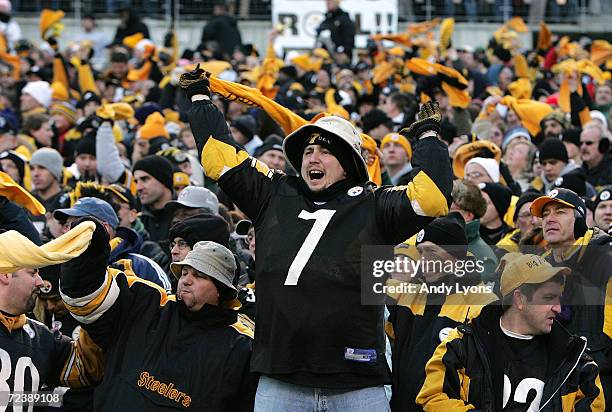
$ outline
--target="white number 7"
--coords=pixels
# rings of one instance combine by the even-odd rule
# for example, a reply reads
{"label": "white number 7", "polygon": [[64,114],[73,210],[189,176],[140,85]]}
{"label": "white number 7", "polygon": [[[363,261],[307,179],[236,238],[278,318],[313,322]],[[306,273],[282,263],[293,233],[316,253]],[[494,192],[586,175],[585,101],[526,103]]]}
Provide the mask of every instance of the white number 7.
{"label": "white number 7", "polygon": [[299,250],[288,271],[288,274],[284,285],[292,286],[297,285],[301,273],[316,247],[332,217],[336,211],[335,210],[321,209],[312,213],[302,210],[298,216],[300,218],[306,220],[310,220],[314,219],[315,221],[310,231]]}

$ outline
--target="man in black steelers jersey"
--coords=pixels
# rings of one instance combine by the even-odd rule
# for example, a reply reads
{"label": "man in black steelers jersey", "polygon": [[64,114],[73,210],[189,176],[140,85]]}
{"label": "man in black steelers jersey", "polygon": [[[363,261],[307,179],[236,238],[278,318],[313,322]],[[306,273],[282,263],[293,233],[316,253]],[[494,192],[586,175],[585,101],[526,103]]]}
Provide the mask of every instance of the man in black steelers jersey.
{"label": "man in black steelers jersey", "polygon": [[261,375],[254,408],[259,411],[282,410],[300,411],[321,408],[330,411],[376,411],[389,409],[383,386],[390,382],[385,356],[383,307],[361,305],[360,274],[361,248],[368,245],[397,244],[418,231],[435,217],[447,214],[452,186],[452,175],[447,148],[438,138],[440,113],[436,103],[425,103],[416,122],[404,133],[415,140],[412,179],[406,186],[376,188],[370,184],[366,165],[361,155],[361,137],[349,121],[333,116],[324,116],[314,123],[303,126],[286,137],[283,147],[286,158],[299,173],[298,177],[275,173],[262,163],[253,158],[233,139],[223,115],[210,100],[208,73],[198,69],[182,75],[180,83],[192,103],[189,116],[204,170],[253,222],[257,239],[257,323],[251,369]]}
{"label": "man in black steelers jersey", "polygon": [[[18,232],[12,230],[0,234],[0,411],[33,411],[33,402],[39,405],[64,404],[66,410],[92,410],[86,392],[67,392],[63,397],[50,391],[59,386],[77,388],[92,388],[103,376],[102,351],[82,328],[76,332],[74,340],[50,330],[44,324],[25,316],[34,309],[38,296],[46,285],[37,268],[54,263],[58,265],[80,254],[86,247],[91,235],[84,230],[70,232],[43,246],[39,247]],[[85,409],[69,409],[79,405]]]}

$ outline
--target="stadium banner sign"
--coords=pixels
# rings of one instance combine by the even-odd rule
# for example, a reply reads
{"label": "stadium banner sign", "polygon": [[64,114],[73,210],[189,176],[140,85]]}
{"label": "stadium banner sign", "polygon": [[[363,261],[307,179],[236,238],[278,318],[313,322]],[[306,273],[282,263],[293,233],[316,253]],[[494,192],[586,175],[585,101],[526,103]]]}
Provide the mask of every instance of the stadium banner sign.
{"label": "stadium banner sign", "polygon": [[[274,26],[281,24],[285,26],[283,34],[278,37],[276,46],[285,49],[313,49],[316,39],[316,29],[325,18],[326,6],[326,0],[272,0],[272,17]],[[355,47],[365,49],[368,36],[372,34],[383,33],[396,33],[398,26],[398,0],[343,0],[339,6],[349,14],[356,25],[356,32]]]}

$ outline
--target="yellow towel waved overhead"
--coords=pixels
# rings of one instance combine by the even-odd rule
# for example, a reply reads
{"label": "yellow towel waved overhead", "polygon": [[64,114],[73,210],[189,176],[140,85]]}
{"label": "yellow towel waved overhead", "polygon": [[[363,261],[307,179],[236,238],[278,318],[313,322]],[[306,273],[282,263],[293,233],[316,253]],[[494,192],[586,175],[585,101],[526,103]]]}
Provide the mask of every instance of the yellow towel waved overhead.
{"label": "yellow towel waved overhead", "polygon": [[407,32],[403,33],[381,34],[375,34],[371,36],[374,41],[380,41],[384,40],[391,41],[406,47],[412,47],[412,34]]}
{"label": "yellow towel waved overhead", "polygon": [[604,40],[593,40],[590,51],[590,58],[594,64],[598,66],[602,64],[607,62],[612,61],[612,45],[608,41]]}
{"label": "yellow towel waved overhead", "polygon": [[80,224],[66,233],[50,242],[40,246],[36,245],[26,237],[18,232],[13,230],[0,234],[0,273],[12,273],[20,269],[27,268],[37,268],[64,263],[82,254],[88,247],[95,229],[95,223],[88,221]]}
{"label": "yellow towel waved overhead", "polygon": [[[249,106],[259,108],[263,110],[275,121],[280,125],[286,135],[290,133],[309,122],[290,110],[263,95],[260,90],[236,83],[227,81],[211,76],[210,79],[210,90],[228,100],[234,100]],[[367,135],[362,133],[361,135],[363,148],[367,150],[372,161],[367,162],[370,179],[378,185],[382,184],[380,163],[375,141]],[[329,115],[329,113],[321,113],[310,120],[313,123],[322,116]]]}
{"label": "yellow towel waved overhead", "polygon": [[407,28],[407,32],[414,34],[421,34],[433,30],[440,22],[440,18],[431,19],[433,20],[410,24]]}
{"label": "yellow towel waved overhead", "polygon": [[64,11],[58,10],[54,11],[49,9],[44,9],[41,13],[39,23],[39,27],[41,38],[45,40],[49,39],[51,37],[56,37],[60,34],[63,29],[63,24],[62,26],[61,20],[65,15]]}
{"label": "yellow towel waved overhead", "polygon": [[536,136],[540,131],[540,121],[553,110],[551,106],[545,103],[529,99],[517,99],[512,96],[504,96],[500,103],[507,106],[514,111],[521,121],[522,125],[529,131],[532,136]]}
{"label": "yellow towel waved overhead", "polygon": [[552,45],[552,33],[549,28],[544,21],[540,21],[540,31],[538,35],[537,47],[536,50],[549,50]]}
{"label": "yellow towel waved overhead", "polygon": [[522,33],[526,33],[530,30],[522,18],[518,16],[515,16],[510,19],[506,22],[506,26],[511,29],[517,32]]}
{"label": "yellow towel waved overhead", "polygon": [[447,49],[451,47],[452,40],[452,36],[454,29],[454,24],[455,22],[453,18],[445,18],[442,22],[440,29],[439,45],[440,49],[441,55],[444,55]]}
{"label": "yellow towel waved overhead", "polygon": [[24,207],[34,215],[38,216],[46,213],[45,207],[25,189],[18,184],[7,174],[3,172],[0,172],[0,196],[5,197],[9,200],[19,205]]}

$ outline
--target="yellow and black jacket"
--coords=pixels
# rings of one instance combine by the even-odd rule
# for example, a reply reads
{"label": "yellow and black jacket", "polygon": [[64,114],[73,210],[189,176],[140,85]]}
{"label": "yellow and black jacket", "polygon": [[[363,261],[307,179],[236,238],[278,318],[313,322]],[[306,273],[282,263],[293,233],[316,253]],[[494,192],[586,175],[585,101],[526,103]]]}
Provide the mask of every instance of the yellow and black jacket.
{"label": "yellow and black jacket", "polygon": [[452,174],[447,149],[439,139],[432,137],[423,138],[415,145],[412,182],[405,186],[375,188],[371,185],[347,179],[336,183],[322,193],[311,193],[301,178],[272,172],[261,162],[254,159],[234,141],[222,113],[208,100],[193,102],[189,114],[191,126],[206,175],[217,182],[221,188],[254,224],[258,243],[256,272],[257,292],[257,326],[251,367],[253,371],[304,386],[346,389],[380,385],[389,381],[385,352],[383,306],[361,305],[361,251],[363,246],[399,243],[418,231],[435,217],[447,214],[452,186]]}
{"label": "yellow and black jacket", "polygon": [[[456,293],[443,296],[425,293],[409,293],[389,296],[397,301],[396,305],[388,307],[390,314],[388,322],[392,325],[386,325],[387,332],[393,340],[392,353],[392,376],[393,380],[391,406],[392,410],[405,412],[422,410],[420,406],[416,404],[416,397],[425,377],[425,366],[439,344],[451,330],[469,320],[476,318],[485,305],[498,299],[492,292],[468,294]],[[484,287],[478,275],[478,279],[469,280],[457,277],[456,280],[459,285]],[[451,284],[449,277],[443,283]]]}
{"label": "yellow and black jacket", "polygon": [[60,292],[67,308],[89,334],[94,342],[105,351],[104,377],[94,396],[94,411],[162,411],[172,410],[221,411],[252,410],[257,379],[249,371],[252,341],[252,323],[232,308],[206,305],[198,312],[192,312],[154,283],[105,267],[110,251],[108,235],[98,221],[91,242],[85,253],[62,266]]}
{"label": "yellow and black jacket", "polygon": [[557,263],[550,253],[543,254],[553,266],[565,266],[572,269],[571,275],[567,276],[562,301],[562,311],[558,318],[565,327],[573,334],[586,337],[588,342],[588,353],[599,366],[602,383],[605,390],[606,400],[608,411],[612,406],[612,264],[611,236],[597,230],[589,229],[566,253],[566,259]]}
{"label": "yellow and black jacket", "polygon": [[[447,339],[440,344],[426,366],[426,378],[417,398],[417,403],[423,406],[425,412],[455,412],[472,410],[501,411],[509,401],[514,406],[524,404],[524,411],[535,405],[535,410],[544,410],[554,412],[579,411],[604,411],[604,400],[597,365],[586,353],[587,343],[585,339],[570,334],[555,322],[550,333],[536,338],[544,339],[541,353],[531,354],[547,359],[546,378],[536,389],[529,380],[521,381],[527,389],[509,388],[507,383],[529,377],[523,376],[507,376],[502,357],[503,347],[498,344],[504,339],[498,322],[503,312],[499,301],[486,306],[478,318],[451,331]],[[535,396],[520,396],[529,392],[536,392]],[[539,400],[539,406],[532,403]]]}

